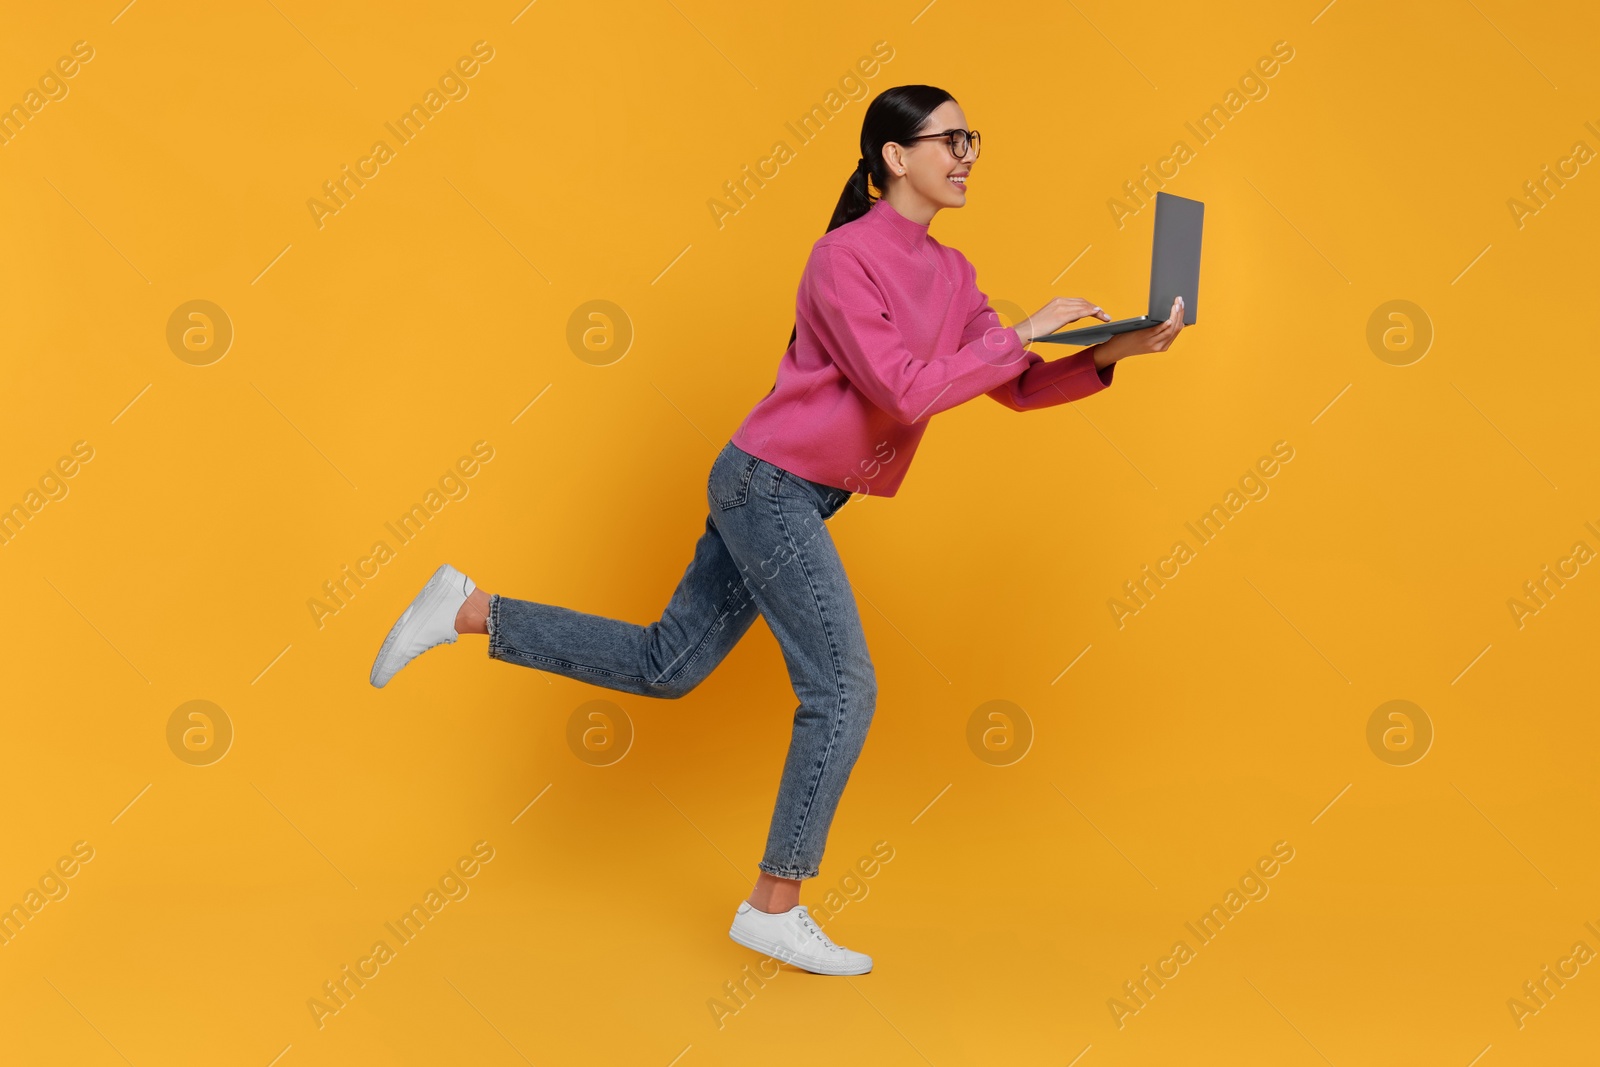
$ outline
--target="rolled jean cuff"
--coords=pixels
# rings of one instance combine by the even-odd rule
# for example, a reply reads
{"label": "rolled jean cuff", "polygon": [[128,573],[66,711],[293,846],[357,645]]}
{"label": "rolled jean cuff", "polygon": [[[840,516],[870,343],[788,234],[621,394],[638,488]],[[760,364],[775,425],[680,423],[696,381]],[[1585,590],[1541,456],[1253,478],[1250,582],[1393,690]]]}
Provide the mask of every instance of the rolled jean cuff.
{"label": "rolled jean cuff", "polygon": [[819,872],[816,868],[806,870],[799,868],[778,866],[763,860],[758,862],[758,869],[767,874],[777,877],[794,880],[802,880],[816,877]]}
{"label": "rolled jean cuff", "polygon": [[494,646],[498,607],[499,595],[491,593],[485,621],[491,647]]}

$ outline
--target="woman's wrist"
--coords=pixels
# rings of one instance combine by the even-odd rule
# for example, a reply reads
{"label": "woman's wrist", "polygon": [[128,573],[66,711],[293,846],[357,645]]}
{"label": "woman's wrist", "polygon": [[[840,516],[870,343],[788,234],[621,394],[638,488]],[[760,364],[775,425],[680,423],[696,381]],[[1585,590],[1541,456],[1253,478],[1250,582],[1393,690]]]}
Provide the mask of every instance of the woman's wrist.
{"label": "woman's wrist", "polygon": [[1092,347],[1093,359],[1096,370],[1102,370],[1118,361],[1122,357],[1114,343],[1116,339],[1112,339]]}

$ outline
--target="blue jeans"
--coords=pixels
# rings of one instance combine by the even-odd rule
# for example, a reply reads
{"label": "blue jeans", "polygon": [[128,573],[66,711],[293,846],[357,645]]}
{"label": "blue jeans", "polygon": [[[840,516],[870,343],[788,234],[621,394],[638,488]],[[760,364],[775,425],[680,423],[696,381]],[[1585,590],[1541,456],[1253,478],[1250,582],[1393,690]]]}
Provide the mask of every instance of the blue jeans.
{"label": "blue jeans", "polygon": [[849,491],[810,481],[739,449],[730,440],[715,459],[708,476],[706,524],[692,557],[660,620],[644,626],[557,606],[490,595],[488,622],[490,657],[637,695],[673,699],[686,695],[711,673],[749,629],[759,611],[779,643],[798,705],[760,870],[782,878],[815,878],[838,802],[863,745],[875,709],[876,681],[851,587],[825,522],[851,498]]}

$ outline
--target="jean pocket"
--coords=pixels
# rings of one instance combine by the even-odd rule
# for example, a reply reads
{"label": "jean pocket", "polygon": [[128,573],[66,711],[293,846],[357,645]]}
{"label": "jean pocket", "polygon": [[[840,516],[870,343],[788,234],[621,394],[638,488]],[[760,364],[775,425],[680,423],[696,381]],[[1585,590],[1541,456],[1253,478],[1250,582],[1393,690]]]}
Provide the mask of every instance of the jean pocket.
{"label": "jean pocket", "polygon": [[729,444],[713,465],[708,486],[708,493],[712,502],[721,510],[728,510],[746,503],[749,498],[752,481],[760,461],[758,457],[744,452]]}
{"label": "jean pocket", "polygon": [[792,472],[786,472],[783,481],[785,487],[792,486],[798,491],[800,496],[813,505],[821,518],[825,520],[830,518],[853,496],[849,491],[808,479]]}

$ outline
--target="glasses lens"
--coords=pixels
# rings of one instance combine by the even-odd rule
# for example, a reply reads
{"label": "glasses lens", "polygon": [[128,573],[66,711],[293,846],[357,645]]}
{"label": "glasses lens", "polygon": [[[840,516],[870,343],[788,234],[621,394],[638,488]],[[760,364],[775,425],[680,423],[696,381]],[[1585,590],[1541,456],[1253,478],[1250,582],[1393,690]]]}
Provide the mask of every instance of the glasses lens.
{"label": "glasses lens", "polygon": [[975,160],[981,152],[981,139],[979,134],[975,131],[970,131],[971,150],[973,154]]}
{"label": "glasses lens", "polygon": [[968,150],[968,131],[958,130],[950,133],[950,145],[953,155],[958,159],[965,157]]}

